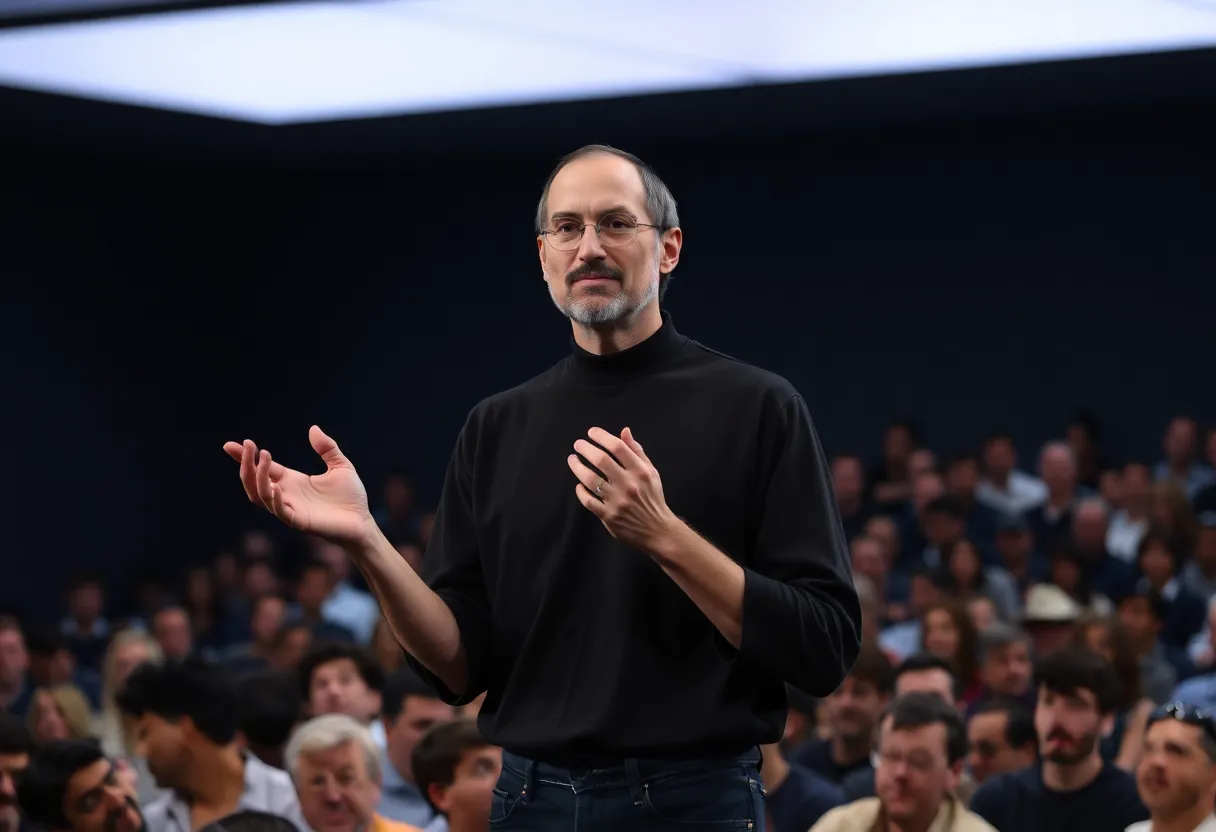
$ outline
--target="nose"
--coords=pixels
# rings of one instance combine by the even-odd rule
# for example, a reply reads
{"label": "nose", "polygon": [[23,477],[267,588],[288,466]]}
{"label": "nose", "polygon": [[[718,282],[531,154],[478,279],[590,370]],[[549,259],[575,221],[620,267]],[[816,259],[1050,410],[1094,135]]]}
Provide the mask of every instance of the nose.
{"label": "nose", "polygon": [[0,773],[0,794],[9,797],[15,797],[16,793],[14,777],[9,772],[4,771]]}
{"label": "nose", "polygon": [[605,259],[606,254],[598,232],[595,226],[589,224],[584,227],[578,251],[578,256],[581,261],[588,262]]}

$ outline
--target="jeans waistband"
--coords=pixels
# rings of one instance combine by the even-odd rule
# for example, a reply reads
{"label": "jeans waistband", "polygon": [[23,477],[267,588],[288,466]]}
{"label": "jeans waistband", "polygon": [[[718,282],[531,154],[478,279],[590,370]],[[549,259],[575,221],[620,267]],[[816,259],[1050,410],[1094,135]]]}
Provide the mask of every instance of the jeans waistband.
{"label": "jeans waistband", "polygon": [[567,765],[531,759],[504,750],[502,756],[503,768],[522,778],[528,791],[538,782],[569,787],[580,791],[600,787],[634,786],[639,784],[699,770],[750,766],[760,769],[763,757],[760,748],[756,747],[746,752],[735,755],[665,759],[643,758],[572,757]]}

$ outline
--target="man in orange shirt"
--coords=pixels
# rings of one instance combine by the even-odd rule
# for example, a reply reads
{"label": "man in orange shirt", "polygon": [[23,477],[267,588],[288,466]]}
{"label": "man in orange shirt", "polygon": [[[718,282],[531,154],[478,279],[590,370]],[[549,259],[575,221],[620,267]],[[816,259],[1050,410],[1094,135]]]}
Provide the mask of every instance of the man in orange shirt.
{"label": "man in orange shirt", "polygon": [[352,718],[344,715],[330,714],[313,719],[299,727],[289,740],[285,754],[285,763],[295,785],[304,819],[314,832],[422,832],[418,828],[389,820],[375,813],[382,791],[382,771],[379,751],[368,729]]}

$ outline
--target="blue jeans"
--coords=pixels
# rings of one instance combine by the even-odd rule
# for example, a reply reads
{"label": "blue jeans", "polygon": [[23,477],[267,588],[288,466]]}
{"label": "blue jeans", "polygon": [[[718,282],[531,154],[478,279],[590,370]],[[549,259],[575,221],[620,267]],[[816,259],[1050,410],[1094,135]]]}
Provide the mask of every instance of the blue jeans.
{"label": "blue jeans", "polygon": [[662,830],[764,830],[765,808],[764,790],[759,771],[761,755],[758,750],[733,758],[676,760],[627,759],[610,768],[564,768],[534,761],[504,751],[502,773],[493,792],[490,819],[490,829],[537,832],[647,832]]}

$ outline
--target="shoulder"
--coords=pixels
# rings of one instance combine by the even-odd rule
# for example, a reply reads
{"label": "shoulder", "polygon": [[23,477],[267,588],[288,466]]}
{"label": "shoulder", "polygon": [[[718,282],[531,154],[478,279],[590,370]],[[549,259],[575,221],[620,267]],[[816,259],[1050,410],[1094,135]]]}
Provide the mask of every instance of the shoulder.
{"label": "shoulder", "polygon": [[984,782],[975,792],[972,798],[971,807],[976,810],[987,807],[998,807],[1018,793],[1033,791],[1040,781],[1037,768],[1032,767],[998,775]]}
{"label": "shoulder", "polygon": [[1125,832],[1149,832],[1151,828],[1151,821],[1140,821],[1127,826]]}
{"label": "shoulder", "polygon": [[880,803],[877,797],[863,799],[829,810],[812,828],[811,832],[828,832],[839,829],[871,828],[877,820],[880,807]]}
{"label": "shoulder", "polygon": [[799,396],[799,392],[789,380],[778,374],[749,363],[690,339],[688,348],[685,352],[686,362],[702,373],[707,374],[720,382],[750,393],[769,396],[783,403]]}
{"label": "shoulder", "polygon": [[484,426],[494,424],[506,415],[523,410],[528,407],[544,401],[546,394],[559,390],[562,379],[566,373],[568,364],[572,359],[568,357],[535,376],[512,387],[492,394],[480,400],[470,411],[465,427],[466,431],[470,429],[480,430]]}
{"label": "shoulder", "polygon": [[268,804],[267,810],[273,812],[296,806],[298,802],[295,789],[290,776],[286,771],[269,766],[252,755],[246,758],[247,771],[246,776],[247,783],[255,788],[261,793]]}

